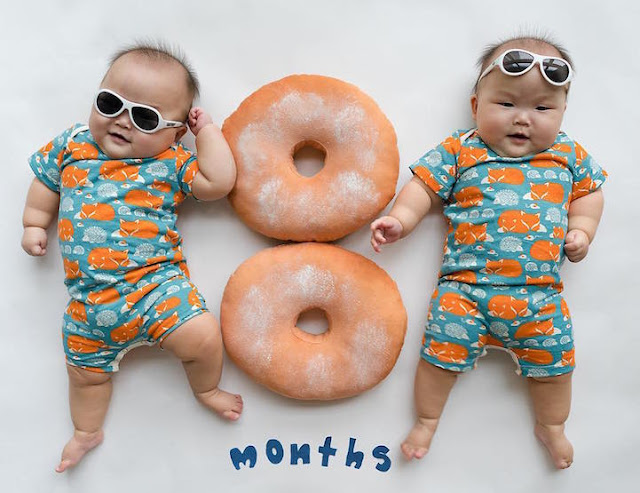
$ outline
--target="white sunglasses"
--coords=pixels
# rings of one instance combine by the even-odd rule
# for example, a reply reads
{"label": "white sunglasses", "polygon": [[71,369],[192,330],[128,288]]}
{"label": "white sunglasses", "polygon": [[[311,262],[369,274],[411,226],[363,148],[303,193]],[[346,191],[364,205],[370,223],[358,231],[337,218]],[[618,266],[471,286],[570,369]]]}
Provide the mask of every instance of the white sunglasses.
{"label": "white sunglasses", "polygon": [[184,122],[165,120],[157,109],[146,105],[129,101],[115,92],[108,89],[100,89],[96,95],[94,105],[98,113],[106,117],[112,118],[116,117],[126,110],[129,112],[129,116],[131,121],[136,128],[142,132],[151,134],[159,131],[165,128],[174,128],[184,126]]}
{"label": "white sunglasses", "polygon": [[482,73],[478,79],[478,82],[489,73],[494,67],[498,66],[503,73],[510,76],[519,76],[528,72],[537,62],[542,75],[546,81],[555,86],[562,86],[570,82],[573,77],[573,71],[569,62],[561,58],[541,55],[537,54],[521,49],[511,49],[504,52],[495,59]]}

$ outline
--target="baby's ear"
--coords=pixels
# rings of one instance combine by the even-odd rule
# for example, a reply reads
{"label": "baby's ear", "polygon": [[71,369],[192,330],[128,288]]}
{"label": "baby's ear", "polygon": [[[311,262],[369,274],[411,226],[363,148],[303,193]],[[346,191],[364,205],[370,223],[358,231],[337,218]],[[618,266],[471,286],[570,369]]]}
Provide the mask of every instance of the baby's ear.
{"label": "baby's ear", "polygon": [[478,99],[477,94],[473,93],[470,99],[471,110],[472,112],[472,117],[475,122],[476,119],[478,103]]}

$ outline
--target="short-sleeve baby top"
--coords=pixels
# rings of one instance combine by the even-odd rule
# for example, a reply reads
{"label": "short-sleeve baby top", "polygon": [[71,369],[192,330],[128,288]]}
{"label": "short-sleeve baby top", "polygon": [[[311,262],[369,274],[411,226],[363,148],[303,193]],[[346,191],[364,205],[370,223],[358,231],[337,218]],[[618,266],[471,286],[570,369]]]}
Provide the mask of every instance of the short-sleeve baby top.
{"label": "short-sleeve baby top", "polygon": [[52,190],[60,194],[58,233],[66,277],[65,282],[73,299],[84,302],[104,301],[113,288],[120,296],[147,282],[160,283],[186,271],[181,245],[182,241],[176,227],[177,207],[191,192],[191,185],[198,168],[197,157],[178,143],[153,158],[112,160],[100,149],[86,126],[78,124],[65,131],[31,156],[28,162],[38,179]]}
{"label": "short-sleeve baby top", "polygon": [[428,152],[410,167],[414,175],[418,177],[443,200],[445,216],[449,226],[445,242],[443,263],[440,274],[441,278],[475,284],[508,285],[547,284],[561,286],[559,268],[565,258],[563,247],[568,225],[568,209],[571,201],[595,191],[604,183],[607,174],[582,147],[562,132],[558,134],[552,147],[538,154],[514,158],[499,156],[482,141],[476,129],[465,131],[457,131],[436,147]]}

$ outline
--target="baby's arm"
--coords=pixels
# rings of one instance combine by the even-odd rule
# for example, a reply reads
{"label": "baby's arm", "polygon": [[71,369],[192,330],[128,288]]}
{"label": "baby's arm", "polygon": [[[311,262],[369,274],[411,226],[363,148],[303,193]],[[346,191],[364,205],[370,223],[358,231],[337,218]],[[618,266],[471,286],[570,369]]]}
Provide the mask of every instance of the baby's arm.
{"label": "baby's arm", "polygon": [[374,221],[371,225],[371,243],[374,250],[380,253],[380,245],[391,243],[410,234],[420,221],[435,204],[438,208],[442,205],[442,201],[420,178],[415,177],[403,187],[388,216],[384,216]]}
{"label": "baby's arm", "polygon": [[211,117],[200,108],[194,106],[189,113],[189,125],[196,138],[196,144],[199,172],[195,176],[192,186],[192,190],[195,197],[201,200],[215,200],[227,195],[234,186],[236,177],[236,165],[230,149],[219,127],[213,124]]}
{"label": "baby's arm", "polygon": [[38,256],[46,255],[47,239],[47,234],[46,230],[55,218],[59,204],[59,194],[50,189],[35,177],[28,191],[23,217],[23,225],[24,229],[22,241],[22,247],[29,255]]}
{"label": "baby's arm", "polygon": [[564,249],[568,259],[572,262],[579,262],[586,256],[589,248],[589,244],[593,241],[602,213],[604,202],[602,190],[599,189],[594,192],[571,201],[568,213],[568,232],[565,241]]}

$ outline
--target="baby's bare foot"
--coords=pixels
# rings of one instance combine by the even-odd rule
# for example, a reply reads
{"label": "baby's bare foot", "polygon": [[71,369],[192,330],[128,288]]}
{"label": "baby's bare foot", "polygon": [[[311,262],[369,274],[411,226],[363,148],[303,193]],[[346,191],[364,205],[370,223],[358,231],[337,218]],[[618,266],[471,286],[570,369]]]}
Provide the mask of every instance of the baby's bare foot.
{"label": "baby's bare foot", "polygon": [[238,420],[243,410],[243,401],[241,396],[236,394],[231,394],[225,391],[216,388],[210,391],[196,394],[197,399],[203,404],[215,412],[222,417],[232,421]]}
{"label": "baby's bare foot", "polygon": [[60,464],[55,468],[56,472],[60,473],[71,467],[75,466],[84,456],[88,452],[102,442],[104,437],[102,430],[95,432],[84,432],[75,430],[73,436],[66,445],[63,450]]}
{"label": "baby's bare foot", "polygon": [[571,466],[573,459],[573,447],[567,438],[564,433],[564,425],[545,425],[538,423],[535,427],[535,435],[545,446],[548,450],[551,456],[555,466],[559,469],[565,469]]}
{"label": "baby's bare foot", "polygon": [[414,426],[406,438],[401,445],[401,449],[406,459],[410,460],[414,458],[421,459],[428,451],[439,420],[433,419],[418,418]]}

